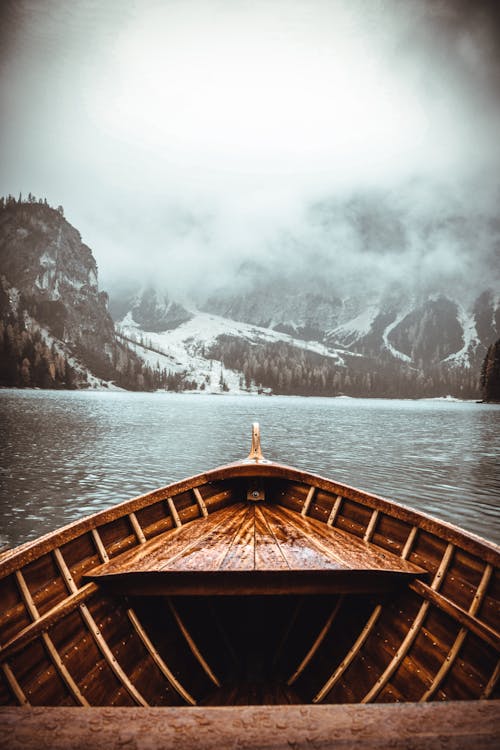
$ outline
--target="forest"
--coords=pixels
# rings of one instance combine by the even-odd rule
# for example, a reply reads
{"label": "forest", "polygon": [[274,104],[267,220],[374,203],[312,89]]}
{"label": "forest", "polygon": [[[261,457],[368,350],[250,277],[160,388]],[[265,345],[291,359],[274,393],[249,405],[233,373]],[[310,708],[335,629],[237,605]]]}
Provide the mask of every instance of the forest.
{"label": "forest", "polygon": [[343,366],[333,359],[283,343],[270,343],[255,345],[232,336],[220,336],[207,353],[211,358],[223,361],[223,366],[243,372],[244,387],[249,388],[252,384],[258,387],[271,389],[276,394],[315,396],[334,396],[343,395],[363,397],[409,398],[435,397],[449,395],[459,398],[478,398],[478,376],[472,371],[467,373],[444,366],[437,367],[425,373],[402,363],[395,363],[393,358],[388,355],[387,359],[350,358],[348,366]]}

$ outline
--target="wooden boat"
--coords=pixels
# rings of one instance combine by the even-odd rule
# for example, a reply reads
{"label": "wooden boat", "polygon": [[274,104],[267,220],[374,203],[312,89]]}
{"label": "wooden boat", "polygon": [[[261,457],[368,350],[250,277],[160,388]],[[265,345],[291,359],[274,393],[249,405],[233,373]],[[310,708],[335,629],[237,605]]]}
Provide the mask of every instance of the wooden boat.
{"label": "wooden boat", "polygon": [[[469,533],[382,498],[263,458],[258,427],[254,424],[249,458],[151,492],[79,521],[0,555],[0,700],[3,728],[13,747],[38,747],[42,736],[51,736],[53,747],[64,747],[70,730],[82,735],[100,725],[102,746],[113,747],[122,729],[147,725],[150,739],[163,727],[162,741],[183,735],[183,746],[199,746],[201,725],[211,727],[204,746],[216,746],[228,738],[243,715],[257,733],[254,747],[277,745],[294,726],[297,736],[315,726],[318,736],[350,738],[358,746],[364,737],[404,742],[410,730],[413,744],[447,732],[450,748],[473,736],[475,747],[494,746],[498,740],[500,659],[499,654],[500,548]],[[224,705],[225,726],[218,718]],[[25,707],[57,707],[31,711]],[[117,707],[113,716],[103,707]]]}

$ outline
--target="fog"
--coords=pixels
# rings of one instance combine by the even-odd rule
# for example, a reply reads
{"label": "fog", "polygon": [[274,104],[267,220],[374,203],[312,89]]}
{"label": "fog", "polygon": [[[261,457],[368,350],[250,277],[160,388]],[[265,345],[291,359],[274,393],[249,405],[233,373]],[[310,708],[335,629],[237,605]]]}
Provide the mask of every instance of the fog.
{"label": "fog", "polygon": [[101,287],[109,289],[152,279],[179,297],[228,285],[248,261],[275,272],[321,276],[343,285],[362,277],[373,289],[416,276],[423,287],[473,289],[499,284],[500,114],[500,14],[497,3],[462,0],[323,0],[143,0],[78,0],[2,0],[0,7],[0,160],[0,194],[32,193],[64,206],[67,219],[78,228],[98,261]]}

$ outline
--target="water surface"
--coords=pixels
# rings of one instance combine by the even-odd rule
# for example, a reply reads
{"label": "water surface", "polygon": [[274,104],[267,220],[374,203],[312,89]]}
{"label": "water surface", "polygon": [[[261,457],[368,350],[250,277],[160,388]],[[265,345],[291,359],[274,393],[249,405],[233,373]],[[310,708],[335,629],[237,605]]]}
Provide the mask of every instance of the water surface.
{"label": "water surface", "polygon": [[282,397],[247,397],[160,393],[18,391],[0,390],[0,545],[13,546],[93,512],[168,483],[246,456],[249,450],[251,421],[260,421],[265,457],[308,470],[398,501],[451,522],[500,543],[500,406],[460,402]]}

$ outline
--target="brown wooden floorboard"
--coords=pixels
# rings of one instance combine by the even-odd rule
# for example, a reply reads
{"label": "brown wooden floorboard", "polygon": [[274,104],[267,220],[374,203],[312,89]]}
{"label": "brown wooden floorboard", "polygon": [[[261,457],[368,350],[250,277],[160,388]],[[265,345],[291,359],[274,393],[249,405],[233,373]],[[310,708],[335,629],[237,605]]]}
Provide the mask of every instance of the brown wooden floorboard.
{"label": "brown wooden floorboard", "polygon": [[315,519],[305,518],[283,507],[263,504],[238,503],[164,534],[97,567],[87,576],[95,581],[115,586],[116,590],[138,593],[188,593],[216,593],[219,585],[222,593],[237,593],[239,585],[246,592],[267,588],[271,591],[300,590],[314,589],[314,576],[318,579],[318,591],[349,591],[350,580],[354,591],[387,590],[395,587],[408,577],[419,576],[423,571],[412,563],[337,529],[328,527]]}
{"label": "brown wooden floorboard", "polygon": [[185,750],[219,750],[223,748],[239,748],[279,750],[340,747],[346,750],[391,748],[397,750],[497,750],[500,738],[500,701],[475,701],[397,704],[310,706],[261,706],[162,708],[0,708],[0,734],[4,747],[10,750],[73,749],[113,750],[128,747],[143,750],[178,748]]}

